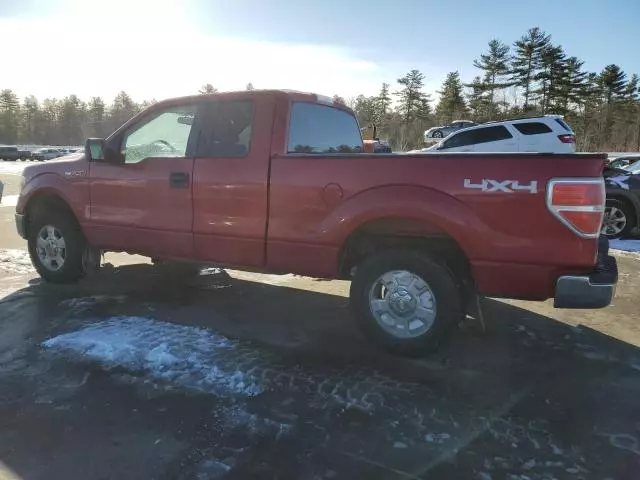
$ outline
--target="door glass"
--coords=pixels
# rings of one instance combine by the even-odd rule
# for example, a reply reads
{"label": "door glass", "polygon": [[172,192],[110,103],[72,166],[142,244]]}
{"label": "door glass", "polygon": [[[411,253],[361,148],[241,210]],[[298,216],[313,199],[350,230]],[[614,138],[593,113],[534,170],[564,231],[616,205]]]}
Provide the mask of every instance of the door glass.
{"label": "door glass", "polygon": [[239,100],[235,101],[215,101],[204,105],[200,117],[201,130],[199,137],[196,156],[212,158],[221,157],[245,157],[249,152],[253,128],[254,103],[250,100]]}
{"label": "door glass", "polygon": [[185,106],[173,106],[157,111],[149,117],[143,119],[142,123],[136,125],[125,134],[122,145],[122,152],[125,163],[137,163],[147,158],[185,157],[188,145],[196,110],[195,104]]}

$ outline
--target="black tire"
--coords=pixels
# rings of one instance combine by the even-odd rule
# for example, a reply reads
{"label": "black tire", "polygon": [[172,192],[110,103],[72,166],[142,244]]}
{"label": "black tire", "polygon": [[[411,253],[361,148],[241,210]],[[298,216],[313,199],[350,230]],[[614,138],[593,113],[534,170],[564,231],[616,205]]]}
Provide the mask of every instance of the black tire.
{"label": "black tire", "polygon": [[434,138],[443,138],[443,132],[439,130],[438,130],[434,132],[432,136]]}
{"label": "black tire", "polygon": [[[44,209],[36,212],[30,222],[28,233],[28,247],[31,260],[38,274],[47,282],[61,284],[68,284],[77,282],[85,276],[85,269],[83,265],[83,257],[87,244],[81,229],[73,215],[61,209]],[[43,264],[37,252],[37,239],[41,229],[47,225],[52,226],[60,232],[65,242],[65,257],[63,265],[57,270],[51,270]]]}
{"label": "black tire", "polygon": [[[372,255],[357,267],[350,289],[351,305],[358,325],[365,335],[386,350],[394,354],[413,357],[426,355],[436,350],[444,341],[450,331],[458,325],[463,318],[464,311],[462,295],[454,277],[447,267],[436,262],[427,255],[418,251],[410,250],[387,250]],[[404,270],[416,275],[425,281],[431,290],[435,299],[436,315],[431,327],[422,335],[410,338],[399,338],[386,331],[376,319],[370,306],[370,293],[379,279],[383,274],[396,270]]]}
{"label": "black tire", "polygon": [[[622,237],[628,236],[635,227],[637,223],[637,214],[634,208],[630,205],[623,201],[615,199],[607,199],[605,207],[605,216],[603,220],[603,229],[600,231],[603,233],[610,239],[614,239]],[[604,228],[604,226],[607,222],[607,216],[612,209],[616,209],[621,212],[624,216],[626,223],[623,229],[617,232],[612,232],[608,233]]]}

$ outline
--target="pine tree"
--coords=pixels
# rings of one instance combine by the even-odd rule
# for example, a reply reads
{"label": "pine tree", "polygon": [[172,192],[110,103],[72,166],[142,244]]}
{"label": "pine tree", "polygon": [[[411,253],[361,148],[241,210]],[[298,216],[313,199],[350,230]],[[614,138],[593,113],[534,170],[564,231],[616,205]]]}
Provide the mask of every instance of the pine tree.
{"label": "pine tree", "polygon": [[38,134],[37,135],[39,119],[39,104],[37,99],[34,95],[29,95],[23,100],[21,130],[19,133],[19,138],[22,143],[31,143],[36,141]]}
{"label": "pine tree", "polygon": [[524,101],[523,108],[526,112],[530,107],[531,94],[534,89],[534,81],[540,66],[542,53],[550,44],[551,37],[537,27],[528,30],[527,34],[514,43],[515,51],[511,66],[511,78],[515,85],[523,89]]}
{"label": "pine tree", "polygon": [[562,85],[567,73],[566,55],[561,46],[548,45],[542,52],[540,58],[539,70],[534,79],[539,82],[539,88],[533,92],[538,98],[540,103],[540,110],[544,114],[555,108],[560,101]]}
{"label": "pine tree", "polygon": [[139,112],[139,107],[126,92],[121,91],[115,98],[109,112],[109,123],[112,131],[118,128],[128,120]]}
{"label": "pine tree", "polygon": [[610,64],[605,67],[599,76],[600,81],[605,101],[608,106],[614,101],[623,97],[625,90],[626,75],[618,65]]}
{"label": "pine tree", "polygon": [[415,119],[427,117],[430,113],[430,105],[429,107],[430,96],[422,92],[424,84],[424,75],[416,69],[409,71],[404,77],[399,78],[397,82],[405,88],[395,93],[399,98],[399,110],[405,123],[409,123]]}
{"label": "pine tree", "polygon": [[217,93],[218,91],[212,84],[208,83],[200,87],[199,94],[210,94]]}
{"label": "pine tree", "polygon": [[568,113],[571,104],[579,106],[588,95],[587,73],[581,69],[585,63],[574,56],[566,59],[565,66],[564,75],[561,80],[559,87],[558,97],[559,106],[558,113],[565,115]]}
{"label": "pine tree", "polygon": [[385,121],[388,110],[391,104],[390,87],[389,83],[382,83],[381,89],[376,99],[376,111],[375,120],[378,125],[383,125]]}
{"label": "pine tree", "polygon": [[488,120],[492,106],[491,106],[484,83],[480,77],[476,76],[471,84],[465,84],[465,87],[469,88],[469,92],[467,95],[468,105],[471,112],[472,118],[475,121]]}
{"label": "pine tree", "polygon": [[250,81],[246,86],[246,90],[249,91],[253,91],[254,89],[254,87],[252,83]]}
{"label": "pine tree", "polygon": [[20,114],[20,101],[16,94],[11,89],[5,89],[0,92],[0,143],[16,143],[18,139],[18,130]]}
{"label": "pine tree", "polygon": [[335,104],[346,105],[346,100],[342,97],[336,94],[332,98]]}
{"label": "pine tree", "polygon": [[88,127],[89,135],[95,137],[101,137],[106,136],[107,133],[105,127],[105,111],[106,109],[105,104],[101,97],[92,97],[88,105]]}
{"label": "pine tree", "polygon": [[81,144],[86,137],[84,126],[86,122],[85,116],[86,114],[86,106],[75,94],[64,98],[60,104],[60,115],[59,119],[60,133],[60,139],[62,144],[67,145]]}
{"label": "pine tree", "polygon": [[460,79],[459,72],[455,71],[447,74],[440,91],[438,91],[440,98],[436,108],[436,114],[440,122],[449,124],[452,120],[464,117],[467,113],[467,106],[463,96],[463,86]]}
{"label": "pine tree", "polygon": [[510,47],[496,39],[491,39],[488,45],[488,52],[480,55],[480,59],[474,60],[473,65],[484,72],[483,87],[488,93],[488,99],[493,111],[495,108],[495,91],[507,87],[512,84],[505,79],[509,73],[509,55]]}

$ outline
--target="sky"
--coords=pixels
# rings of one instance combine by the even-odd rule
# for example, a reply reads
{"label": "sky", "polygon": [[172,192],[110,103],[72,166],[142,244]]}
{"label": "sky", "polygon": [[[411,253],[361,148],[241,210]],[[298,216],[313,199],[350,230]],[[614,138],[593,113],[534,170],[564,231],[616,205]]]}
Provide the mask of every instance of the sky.
{"label": "sky", "polygon": [[138,101],[196,93],[203,84],[210,83],[221,90],[244,89],[249,81],[257,88],[286,88],[347,97],[376,94],[383,81],[397,87],[396,80],[414,67],[425,74],[425,92],[435,95],[447,72],[458,70],[467,83],[480,73],[472,64],[493,37],[511,44],[535,25],[544,30],[570,54],[585,60],[585,69],[599,72],[606,64],[617,63],[627,74],[640,73],[640,0],[505,1],[359,0],[0,0],[0,89],[11,88],[22,97],[32,93],[39,98],[62,97],[74,93],[86,100],[97,95],[109,101],[122,89]]}

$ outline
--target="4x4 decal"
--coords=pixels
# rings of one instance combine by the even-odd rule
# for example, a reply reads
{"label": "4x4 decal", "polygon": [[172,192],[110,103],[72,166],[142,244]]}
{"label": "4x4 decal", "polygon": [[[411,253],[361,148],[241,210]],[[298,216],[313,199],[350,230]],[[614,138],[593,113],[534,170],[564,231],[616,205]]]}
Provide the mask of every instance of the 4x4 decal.
{"label": "4x4 decal", "polygon": [[531,181],[527,184],[520,184],[520,182],[516,180],[508,180],[500,181],[502,180],[482,179],[479,183],[475,183],[470,179],[464,179],[464,188],[471,189],[478,189],[484,192],[497,192],[512,193],[520,191],[525,191],[534,194],[538,192],[537,185],[538,187],[538,181]]}

